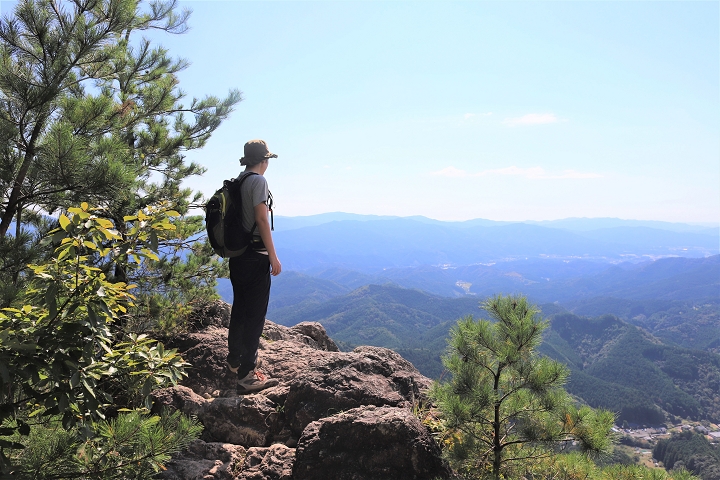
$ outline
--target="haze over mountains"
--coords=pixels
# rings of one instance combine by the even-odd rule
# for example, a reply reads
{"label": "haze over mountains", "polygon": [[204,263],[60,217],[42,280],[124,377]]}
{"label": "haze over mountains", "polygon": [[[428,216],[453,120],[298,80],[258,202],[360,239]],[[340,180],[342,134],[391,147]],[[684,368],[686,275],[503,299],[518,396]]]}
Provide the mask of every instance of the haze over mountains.
{"label": "haze over mountains", "polygon": [[[463,222],[442,222],[421,217],[384,217],[338,213],[329,213],[305,217],[277,217],[275,239],[285,271],[297,271],[314,278],[333,282],[320,289],[336,294],[365,285],[391,283],[408,288],[417,288],[438,295],[456,297],[471,295],[481,297],[501,292],[524,292],[538,302],[568,301],[598,296],[638,299],[646,298],[681,299],[719,296],[717,259],[707,258],[720,253],[720,228],[687,224],[610,219],[567,219],[548,222],[522,223],[495,222],[480,219]],[[272,298],[277,297],[286,276],[280,276],[276,281]],[[655,265],[652,260],[672,258]],[[689,259],[708,259],[695,262]]]}
{"label": "haze over mountains", "polygon": [[[449,330],[461,316],[482,316],[480,301],[497,294],[523,294],[539,306],[551,325],[541,352],[568,364],[572,372],[567,389],[593,406],[603,406],[619,412],[624,420],[641,423],[659,422],[666,416],[720,421],[720,323],[720,228],[701,225],[609,219],[568,219],[549,222],[510,223],[481,220],[442,222],[420,217],[380,217],[334,213],[308,217],[276,218],[275,242],[285,271],[273,280],[268,319],[288,326],[303,321],[319,321],[342,349],[364,344],[392,348],[414,363],[424,374],[438,379],[442,374],[441,358]],[[228,280],[221,280],[217,290],[229,302],[233,298]]]}
{"label": "haze over mountains", "polygon": [[289,270],[304,271],[330,267],[340,267],[365,273],[375,273],[389,268],[410,267],[423,265],[454,266],[532,258],[581,259],[603,262],[636,261],[670,256],[703,257],[719,253],[720,230],[716,227],[658,222],[645,222],[610,219],[568,219],[551,222],[521,223],[495,222],[481,219],[462,222],[442,222],[421,217],[378,217],[336,213],[306,217],[276,218],[276,243],[281,246],[283,266]]}

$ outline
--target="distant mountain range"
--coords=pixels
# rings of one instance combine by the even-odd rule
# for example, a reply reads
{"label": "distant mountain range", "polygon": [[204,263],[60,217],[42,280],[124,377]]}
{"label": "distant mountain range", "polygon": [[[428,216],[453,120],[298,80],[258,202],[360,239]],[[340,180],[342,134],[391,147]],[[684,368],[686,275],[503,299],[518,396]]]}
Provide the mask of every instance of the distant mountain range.
{"label": "distant mountain range", "polygon": [[[424,266],[387,269],[380,274],[372,275],[334,267],[306,273],[285,272],[273,280],[270,314],[277,308],[308,302],[322,301],[344,294],[357,287],[372,284],[391,284],[406,288],[413,288],[448,297],[474,297],[481,298],[500,293],[523,293],[537,303],[559,302],[564,304],[599,297],[633,300],[695,301],[720,298],[720,255],[703,258],[667,258],[640,263],[606,264],[581,260],[565,261],[550,259],[519,260],[494,264],[457,267]],[[228,301],[232,296],[228,281],[222,279],[217,291]]]}
{"label": "distant mountain range", "polygon": [[393,216],[364,215],[338,212],[293,217],[279,216],[275,217],[278,222],[276,227],[278,231],[289,230],[311,226],[316,226],[326,223],[341,221],[367,221],[407,219],[423,223],[452,226],[464,228],[478,226],[498,226],[516,223],[522,223],[552,228],[556,228],[574,231],[584,231],[622,227],[641,227],[678,232],[686,232],[710,234],[716,234],[719,225],[710,223],[691,224],[657,221],[628,220],[615,218],[573,218],[545,221],[529,221],[519,222],[497,221],[482,219],[475,219],[464,221],[440,221],[421,216],[400,217]]}
{"label": "distant mountain range", "polygon": [[630,221],[611,219],[570,219],[540,224],[496,222],[485,220],[472,220],[465,222],[442,222],[421,217],[387,217],[363,216],[337,213],[305,217],[277,217],[275,238],[285,269],[307,271],[336,267],[375,275],[389,268],[402,268],[418,266],[464,266],[521,259],[582,259],[604,263],[642,260],[672,256],[703,257],[720,253],[720,229],[682,224]]}
{"label": "distant mountain range", "polygon": [[[541,352],[568,364],[572,372],[568,390],[590,404],[613,409],[630,422],[653,423],[668,415],[720,421],[720,410],[716,401],[720,377],[720,232],[718,227],[611,219],[568,219],[549,222],[508,223],[484,220],[441,222],[421,217],[379,217],[336,213],[307,217],[277,218],[275,240],[285,271],[273,279],[268,318],[285,326],[304,321],[320,321],[342,349],[362,344],[394,348],[430,377],[439,378],[443,371],[440,360],[449,330],[461,316],[482,314],[479,302],[493,294],[524,294],[541,307],[545,317],[552,319]],[[226,301],[233,301],[229,281],[221,278],[217,290]]]}

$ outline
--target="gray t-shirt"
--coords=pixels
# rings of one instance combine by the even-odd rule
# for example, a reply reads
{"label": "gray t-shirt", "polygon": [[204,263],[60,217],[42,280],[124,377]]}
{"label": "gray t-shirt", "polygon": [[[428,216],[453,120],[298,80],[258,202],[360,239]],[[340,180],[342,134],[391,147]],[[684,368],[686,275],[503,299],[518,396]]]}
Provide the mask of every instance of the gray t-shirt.
{"label": "gray t-shirt", "polygon": [[[251,175],[244,182],[241,189],[242,201],[242,213],[243,229],[250,232],[255,222],[255,214],[254,207],[262,203],[266,203],[269,196],[269,191],[266,179],[261,174]],[[260,239],[259,231],[256,227],[253,237],[258,240]],[[237,178],[240,180],[251,172],[242,172]]]}

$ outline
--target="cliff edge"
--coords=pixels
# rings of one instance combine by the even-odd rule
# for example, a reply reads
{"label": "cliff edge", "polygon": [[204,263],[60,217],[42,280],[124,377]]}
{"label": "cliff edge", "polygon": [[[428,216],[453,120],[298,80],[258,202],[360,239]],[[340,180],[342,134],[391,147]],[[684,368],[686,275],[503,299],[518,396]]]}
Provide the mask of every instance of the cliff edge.
{"label": "cliff edge", "polygon": [[358,347],[352,352],[340,352],[319,323],[304,322],[290,328],[267,321],[261,338],[259,355],[263,363],[261,370],[280,381],[279,385],[255,394],[240,396],[235,395],[235,377],[225,366],[230,306],[220,301],[198,317],[195,331],[177,336],[166,342],[166,346],[178,349],[189,364],[188,375],[181,385],[155,392],[155,408],[177,409],[200,420],[205,427],[202,437],[172,459],[160,477],[167,480],[224,479],[271,480],[348,479],[432,479],[449,477],[449,471],[441,459],[440,450],[426,428],[413,414],[431,383],[409,362],[393,351],[378,347]]}

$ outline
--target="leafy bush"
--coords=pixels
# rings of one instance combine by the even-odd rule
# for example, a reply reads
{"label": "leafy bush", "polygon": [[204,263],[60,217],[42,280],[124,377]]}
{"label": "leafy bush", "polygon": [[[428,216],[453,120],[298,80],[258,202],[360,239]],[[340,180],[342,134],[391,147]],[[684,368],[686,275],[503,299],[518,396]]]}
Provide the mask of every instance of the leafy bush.
{"label": "leafy bush", "polygon": [[[115,266],[124,268],[158,260],[154,248],[165,233],[175,228],[171,220],[177,213],[162,206],[149,207],[134,216],[125,217],[125,235],[120,235],[112,222],[95,214],[96,210],[85,204],[59,217],[60,227],[52,231],[47,240],[56,246],[53,257],[44,264],[29,266],[34,275],[22,297],[22,307],[0,309],[0,422],[0,456],[4,473],[12,471],[11,458],[18,458],[18,454],[7,452],[28,447],[27,436],[37,429],[58,423],[64,430],[82,432],[105,431],[99,422],[123,409],[148,409],[151,405],[150,394],[154,389],[174,384],[184,376],[185,362],[175,350],[165,350],[162,344],[144,336],[125,333],[118,327],[122,318],[133,305],[132,285],[109,280],[105,269]],[[167,420],[140,419],[137,413],[114,422],[132,421],[138,426]],[[54,439],[60,452],[74,445],[64,433]],[[182,427],[190,434],[195,429]],[[98,439],[110,438],[100,433]],[[177,425],[186,421],[174,419]]]}

